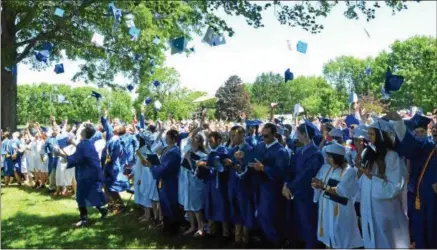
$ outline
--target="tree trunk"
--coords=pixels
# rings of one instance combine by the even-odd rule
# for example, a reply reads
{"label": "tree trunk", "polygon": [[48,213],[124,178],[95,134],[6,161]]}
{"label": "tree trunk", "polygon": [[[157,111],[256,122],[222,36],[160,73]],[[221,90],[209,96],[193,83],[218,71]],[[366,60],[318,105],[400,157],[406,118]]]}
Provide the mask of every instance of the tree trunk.
{"label": "tree trunk", "polygon": [[8,129],[12,131],[16,130],[17,124],[17,75],[7,71],[4,69],[5,65],[2,65],[1,74],[1,129]]}
{"label": "tree trunk", "polygon": [[[15,130],[17,126],[17,64],[12,65],[17,58],[17,49],[15,45],[15,35],[16,31],[14,26],[15,18],[15,13],[11,12],[5,2],[1,16],[1,32],[2,30],[1,39],[1,83],[1,128],[4,129]],[[11,71],[5,70],[5,67],[9,68]]]}

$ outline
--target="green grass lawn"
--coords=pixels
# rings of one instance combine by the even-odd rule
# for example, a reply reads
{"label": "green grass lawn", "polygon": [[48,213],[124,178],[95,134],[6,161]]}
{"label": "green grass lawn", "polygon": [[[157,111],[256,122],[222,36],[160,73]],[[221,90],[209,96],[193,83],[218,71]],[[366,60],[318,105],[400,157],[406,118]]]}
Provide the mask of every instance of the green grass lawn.
{"label": "green grass lawn", "polygon": [[75,198],[54,198],[47,193],[47,189],[35,190],[28,187],[20,187],[13,185],[5,188],[2,184],[1,195],[1,248],[104,248],[216,248],[220,247],[217,240],[196,239],[189,237],[178,236],[170,238],[165,236],[138,223],[137,219],[141,211],[135,208],[132,200],[129,206],[129,211],[119,215],[110,215],[107,219],[100,221],[98,212],[93,208],[88,209],[90,221],[90,226],[79,229],[72,228],[72,224],[78,221],[79,215]]}

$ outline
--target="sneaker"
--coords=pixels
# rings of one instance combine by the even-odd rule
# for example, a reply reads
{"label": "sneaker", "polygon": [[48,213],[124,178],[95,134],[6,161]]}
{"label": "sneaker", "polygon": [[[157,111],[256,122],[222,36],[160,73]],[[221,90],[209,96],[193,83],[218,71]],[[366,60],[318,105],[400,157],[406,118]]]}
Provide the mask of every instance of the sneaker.
{"label": "sneaker", "polygon": [[82,220],[78,221],[79,222],[73,224],[73,227],[77,228],[84,227],[88,224],[88,221],[86,220]]}

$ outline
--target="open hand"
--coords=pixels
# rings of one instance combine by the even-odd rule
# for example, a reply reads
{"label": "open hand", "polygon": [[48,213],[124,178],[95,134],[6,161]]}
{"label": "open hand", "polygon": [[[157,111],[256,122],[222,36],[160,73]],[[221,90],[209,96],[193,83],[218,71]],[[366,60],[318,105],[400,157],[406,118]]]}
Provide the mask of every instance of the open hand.
{"label": "open hand", "polygon": [[316,178],[313,178],[311,184],[312,187],[316,189],[322,189],[323,187],[323,182],[320,180]]}
{"label": "open hand", "polygon": [[256,163],[249,163],[249,167],[253,167],[256,171],[264,171],[264,166],[259,160],[255,159]]}
{"label": "open hand", "polygon": [[242,151],[239,151],[235,152],[234,156],[238,161],[242,161],[245,155],[246,154]]}
{"label": "open hand", "polygon": [[286,185],[285,183],[282,190],[282,194],[286,199],[290,200],[292,199],[292,195],[291,191]]}

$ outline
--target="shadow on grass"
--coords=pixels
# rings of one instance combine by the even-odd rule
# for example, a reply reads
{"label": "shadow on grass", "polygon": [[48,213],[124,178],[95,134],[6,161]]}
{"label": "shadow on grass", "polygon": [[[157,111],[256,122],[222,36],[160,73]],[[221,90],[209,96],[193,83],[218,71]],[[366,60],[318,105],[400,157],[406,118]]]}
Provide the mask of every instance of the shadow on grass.
{"label": "shadow on grass", "polygon": [[[180,236],[168,237],[153,229],[148,229],[146,225],[141,225],[136,221],[142,211],[134,206],[132,200],[127,211],[122,214],[114,216],[110,216],[104,220],[99,220],[99,214],[97,210],[93,208],[88,208],[90,220],[90,225],[85,228],[75,229],[71,225],[79,220],[79,212],[75,212],[69,207],[65,212],[50,216],[50,212],[54,206],[58,205],[57,200],[64,199],[72,199],[74,198],[57,197],[53,197],[47,191],[47,189],[41,190],[32,189],[28,187],[18,187],[19,190],[24,191],[29,194],[29,197],[24,197],[23,206],[25,206],[21,211],[17,211],[11,216],[1,220],[1,248],[60,248],[64,249],[73,248],[192,248],[220,248],[223,244],[217,240],[209,239],[199,239],[186,236]],[[48,197],[42,199],[35,197],[39,196]]]}
{"label": "shadow on grass", "polygon": [[1,235],[2,237],[1,248],[100,248],[208,248],[217,248],[219,243],[215,240],[196,239],[189,237],[176,236],[174,237],[167,237],[155,231],[147,229],[137,223],[135,217],[130,213],[109,217],[103,221],[98,220],[98,215],[95,209],[89,208],[90,224],[87,228],[74,229],[71,224],[78,221],[78,215],[64,214],[49,216],[43,216],[18,212],[12,217],[2,221]]}

